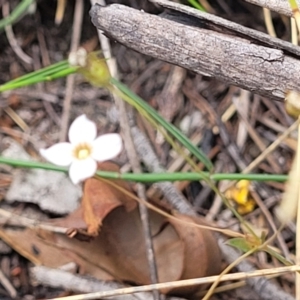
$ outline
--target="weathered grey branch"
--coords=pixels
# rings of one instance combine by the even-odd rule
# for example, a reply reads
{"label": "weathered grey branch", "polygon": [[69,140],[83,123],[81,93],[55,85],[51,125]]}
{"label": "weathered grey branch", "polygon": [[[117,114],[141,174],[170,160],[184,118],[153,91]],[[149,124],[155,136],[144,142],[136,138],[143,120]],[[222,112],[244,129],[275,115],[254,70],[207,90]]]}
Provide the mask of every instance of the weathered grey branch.
{"label": "weathered grey branch", "polygon": [[[101,281],[91,278],[84,276],[72,274],[68,272],[61,270],[57,269],[53,269],[43,266],[35,266],[30,269],[30,273],[31,277],[35,282],[57,288],[61,288],[65,290],[69,290],[81,293],[90,293],[104,291],[110,291],[126,287],[124,285],[111,281],[112,282],[105,281]],[[152,300],[153,298],[152,293],[148,292],[143,292],[141,293],[137,293],[130,295],[125,295],[109,297],[109,299],[114,300]],[[172,297],[168,297],[167,300],[182,300],[182,298]]]}
{"label": "weathered grey branch", "polygon": [[167,14],[165,17],[184,24],[209,29],[213,31],[222,33],[233,36],[237,36],[245,39],[252,43],[277,49],[283,50],[287,54],[291,54],[300,57],[300,48],[286,41],[276,38],[264,33],[241,25],[222,18],[212,14],[206,13],[188,6],[179,4],[175,2],[167,0],[148,0],[169,10],[169,17]]}
{"label": "weathered grey branch", "polygon": [[[190,11],[181,12],[185,9],[180,6],[180,11],[175,12],[175,8],[168,14],[161,16],[153,15],[117,4],[104,7],[94,6],[91,11],[92,21],[97,28],[103,30],[105,34],[130,48],[142,53],[149,55],[207,76],[212,76],[231,84],[236,85],[262,95],[268,96],[274,99],[283,99],[286,90],[299,90],[300,74],[299,48],[288,43],[273,39],[266,35],[264,40],[260,38],[261,32],[254,38],[252,29],[247,39],[247,28],[238,25],[245,33],[237,32],[228,25],[228,21],[224,20],[224,25],[217,24],[223,19],[219,18],[215,21],[201,19],[197,17],[198,12],[194,9],[193,16]],[[163,0],[153,2],[168,3],[172,2]]]}
{"label": "weathered grey branch", "polygon": [[[247,2],[263,7],[267,8],[271,10],[290,17],[292,16],[292,11],[289,5],[288,0],[244,0]],[[297,0],[298,6],[300,6],[300,0]]]}

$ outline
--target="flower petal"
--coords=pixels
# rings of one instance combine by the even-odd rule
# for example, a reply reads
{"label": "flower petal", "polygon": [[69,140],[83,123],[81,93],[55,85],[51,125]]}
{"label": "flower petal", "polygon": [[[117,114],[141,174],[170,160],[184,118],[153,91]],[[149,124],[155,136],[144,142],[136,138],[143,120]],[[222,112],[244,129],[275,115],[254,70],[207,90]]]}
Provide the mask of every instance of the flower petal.
{"label": "flower petal", "polygon": [[81,115],[74,120],[69,129],[69,134],[68,132],[69,137],[69,141],[70,141],[72,145],[74,145],[87,142],[90,143],[95,139],[97,135],[97,131],[96,124],[88,119],[85,115]]}
{"label": "flower petal", "polygon": [[45,159],[54,164],[60,166],[69,166],[73,160],[72,151],[73,146],[69,143],[63,142],[65,143],[59,143],[54,145],[47,149],[40,149],[40,153]]}
{"label": "flower petal", "polygon": [[93,149],[92,150],[92,154],[91,154],[94,159],[98,161],[103,161],[111,159],[115,157],[121,152],[122,148],[122,140],[120,135],[118,134],[106,134],[97,138],[92,144]]}
{"label": "flower petal", "polygon": [[78,184],[79,182],[91,177],[95,174],[97,169],[97,165],[96,161],[89,157],[90,158],[88,158],[84,160],[75,160],[71,165],[69,171],[69,175],[71,180],[74,184]]}

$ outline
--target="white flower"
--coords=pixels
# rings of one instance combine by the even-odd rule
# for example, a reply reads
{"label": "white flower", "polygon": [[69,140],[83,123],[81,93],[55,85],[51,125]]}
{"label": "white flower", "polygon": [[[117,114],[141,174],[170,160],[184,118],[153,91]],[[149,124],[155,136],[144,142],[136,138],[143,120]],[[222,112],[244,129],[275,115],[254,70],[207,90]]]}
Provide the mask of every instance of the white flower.
{"label": "white flower", "polygon": [[97,169],[97,161],[100,162],[111,159],[118,155],[122,149],[122,141],[119,134],[107,134],[97,137],[96,124],[88,119],[85,115],[78,116],[71,125],[68,134],[70,143],[66,142],[56,144],[47,149],[41,149],[40,154],[51,163],[61,166],[70,166],[69,171],[69,175],[72,182],[76,184],[94,175]]}
{"label": "white flower", "polygon": [[68,59],[68,63],[69,61],[70,66],[73,66],[78,67],[76,66],[85,67],[86,65],[87,56],[87,52],[84,47],[80,47],[77,51],[73,52],[70,53]]}

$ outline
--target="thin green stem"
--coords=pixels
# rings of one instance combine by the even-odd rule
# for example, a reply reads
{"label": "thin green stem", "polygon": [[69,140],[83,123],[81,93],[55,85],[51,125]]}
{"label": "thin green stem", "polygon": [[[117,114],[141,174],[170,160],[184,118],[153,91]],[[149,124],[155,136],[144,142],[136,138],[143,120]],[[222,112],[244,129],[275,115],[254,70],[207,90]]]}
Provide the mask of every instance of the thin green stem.
{"label": "thin green stem", "polygon": [[29,7],[35,0],[23,0],[17,5],[15,9],[11,12],[9,16],[0,20],[0,31],[4,29],[5,26],[11,25],[17,21],[27,12]]}
{"label": "thin green stem", "polygon": [[[164,173],[145,173],[141,174],[129,173],[123,173],[103,171],[98,171],[97,174],[99,176],[108,179],[120,179],[137,182],[148,183],[167,181],[198,181],[208,177],[212,180],[216,181],[225,180],[241,180],[243,179],[253,181],[271,181],[282,182],[287,180],[287,175],[273,174],[244,174],[234,173],[224,174],[222,173],[210,174],[207,172],[198,173],[196,172],[186,172]],[[0,156],[0,163],[6,164],[14,167],[27,168],[41,169],[62,172],[68,172],[68,168],[64,167],[56,166],[51,164],[40,162],[20,160],[8,158]]]}
{"label": "thin green stem", "polygon": [[173,125],[168,122],[163,118],[149,105],[142,99],[134,93],[127,87],[123,84],[114,78],[111,78],[111,83],[120,90],[124,94],[120,96],[130,104],[137,108],[140,108],[147,112],[152,118],[174,137],[192,153],[198,159],[207,167],[207,169],[211,171],[213,169],[213,165],[209,158],[196,146],[192,144],[190,140],[179,130]]}
{"label": "thin green stem", "polygon": [[34,84],[40,82],[44,81],[48,81],[59,78],[64,77],[70,74],[75,73],[78,68],[76,67],[70,67],[66,60],[61,62],[57,63],[45,68],[38,70],[17,78],[6,83],[0,86],[0,92],[2,92]]}
{"label": "thin green stem", "polygon": [[201,11],[205,11],[204,12],[206,11],[203,7],[198,1],[194,0],[188,0],[189,3],[194,7]]}
{"label": "thin green stem", "polygon": [[[210,172],[210,174],[200,171],[197,166],[189,156],[185,156],[185,160],[192,166],[194,171],[198,171],[198,173],[201,177],[216,194],[220,196],[224,203],[232,212],[240,222],[240,223],[244,225],[253,236],[257,237],[251,227],[244,221],[242,217],[230,203],[223,193],[221,193],[215,185],[213,179],[208,175],[212,174],[212,170],[213,166],[209,158],[199,149],[184,135],[173,125],[168,122],[163,118],[150,106],[142,99],[135,94],[124,85],[113,78],[111,78],[111,83],[119,89],[111,91],[117,93],[121,98],[133,106],[149,120],[152,125],[157,126],[156,122],[163,127],[167,132],[171,134],[179,141],[207,167]],[[168,134],[164,135],[164,136],[174,149],[177,149],[176,145],[169,136]]]}

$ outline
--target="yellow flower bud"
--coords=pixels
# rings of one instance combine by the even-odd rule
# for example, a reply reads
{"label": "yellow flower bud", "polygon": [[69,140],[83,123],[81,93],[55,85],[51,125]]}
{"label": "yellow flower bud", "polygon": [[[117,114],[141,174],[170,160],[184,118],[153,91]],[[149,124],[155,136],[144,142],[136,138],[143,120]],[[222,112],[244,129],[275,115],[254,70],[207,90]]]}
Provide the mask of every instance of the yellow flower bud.
{"label": "yellow flower bud", "polygon": [[288,114],[293,117],[296,118],[298,118],[300,114],[300,93],[296,91],[288,91],[286,95],[285,102],[285,108]]}
{"label": "yellow flower bud", "polygon": [[105,59],[99,57],[99,52],[92,52],[87,55],[86,64],[84,67],[79,68],[79,73],[80,73],[86,78],[89,83],[95,86],[100,87],[107,87],[111,84],[110,83],[111,76]]}

